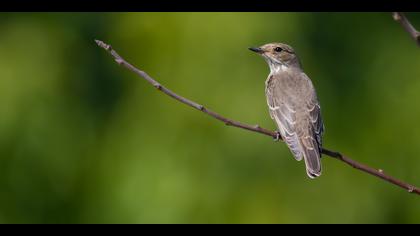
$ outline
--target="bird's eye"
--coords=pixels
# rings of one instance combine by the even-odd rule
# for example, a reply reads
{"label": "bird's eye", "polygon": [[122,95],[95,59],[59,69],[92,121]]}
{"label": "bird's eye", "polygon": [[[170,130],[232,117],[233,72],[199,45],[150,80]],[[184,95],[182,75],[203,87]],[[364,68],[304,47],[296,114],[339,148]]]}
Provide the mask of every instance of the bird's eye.
{"label": "bird's eye", "polygon": [[274,50],[277,52],[281,52],[283,49],[279,47],[276,47]]}

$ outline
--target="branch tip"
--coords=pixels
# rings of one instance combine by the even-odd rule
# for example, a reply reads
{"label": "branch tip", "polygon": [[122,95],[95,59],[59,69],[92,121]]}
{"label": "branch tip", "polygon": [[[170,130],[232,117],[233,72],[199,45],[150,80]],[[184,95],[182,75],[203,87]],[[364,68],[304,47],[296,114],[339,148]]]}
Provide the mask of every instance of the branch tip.
{"label": "branch tip", "polygon": [[100,47],[108,51],[112,50],[112,49],[111,45],[107,44],[100,40],[97,40],[95,39],[96,44]]}

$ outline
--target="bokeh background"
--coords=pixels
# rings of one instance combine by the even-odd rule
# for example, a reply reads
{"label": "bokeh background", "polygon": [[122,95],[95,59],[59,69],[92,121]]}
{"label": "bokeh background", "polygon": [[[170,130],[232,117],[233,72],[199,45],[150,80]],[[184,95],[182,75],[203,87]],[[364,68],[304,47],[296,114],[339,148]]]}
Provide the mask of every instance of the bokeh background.
{"label": "bokeh background", "polygon": [[[269,69],[264,60],[246,49],[273,41],[286,42],[294,47],[317,90],[325,123],[325,147],[343,152],[356,160],[381,169],[403,180],[420,186],[420,51],[414,42],[389,13],[0,13],[0,223],[420,223],[420,198],[330,158],[323,158],[323,176],[313,181],[306,176],[303,162],[296,162],[284,144],[273,142],[269,137],[229,127],[158,92],[142,79],[117,65],[107,53],[95,45],[94,38],[111,44],[121,55],[169,88],[230,118],[272,129],[276,128],[268,115],[264,91],[264,83]],[[406,14],[413,24],[420,28],[420,13]]]}

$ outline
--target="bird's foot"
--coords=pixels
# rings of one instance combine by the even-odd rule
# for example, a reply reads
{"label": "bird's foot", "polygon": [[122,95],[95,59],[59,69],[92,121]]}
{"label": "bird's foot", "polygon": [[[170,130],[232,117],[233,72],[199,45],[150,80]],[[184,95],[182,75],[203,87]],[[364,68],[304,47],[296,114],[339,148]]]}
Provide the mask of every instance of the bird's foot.
{"label": "bird's foot", "polygon": [[272,139],[276,142],[279,141],[281,138],[280,132],[278,131],[276,131],[276,137]]}

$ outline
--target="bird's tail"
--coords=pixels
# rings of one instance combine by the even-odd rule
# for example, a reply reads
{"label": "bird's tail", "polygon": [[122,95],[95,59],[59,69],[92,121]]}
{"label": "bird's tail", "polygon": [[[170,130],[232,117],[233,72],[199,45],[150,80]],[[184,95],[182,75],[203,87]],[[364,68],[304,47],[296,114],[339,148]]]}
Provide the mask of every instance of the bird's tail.
{"label": "bird's tail", "polygon": [[305,137],[298,139],[300,140],[301,148],[303,155],[306,167],[307,175],[312,179],[320,176],[321,174],[320,150],[318,142],[313,137],[309,136],[305,136]]}

